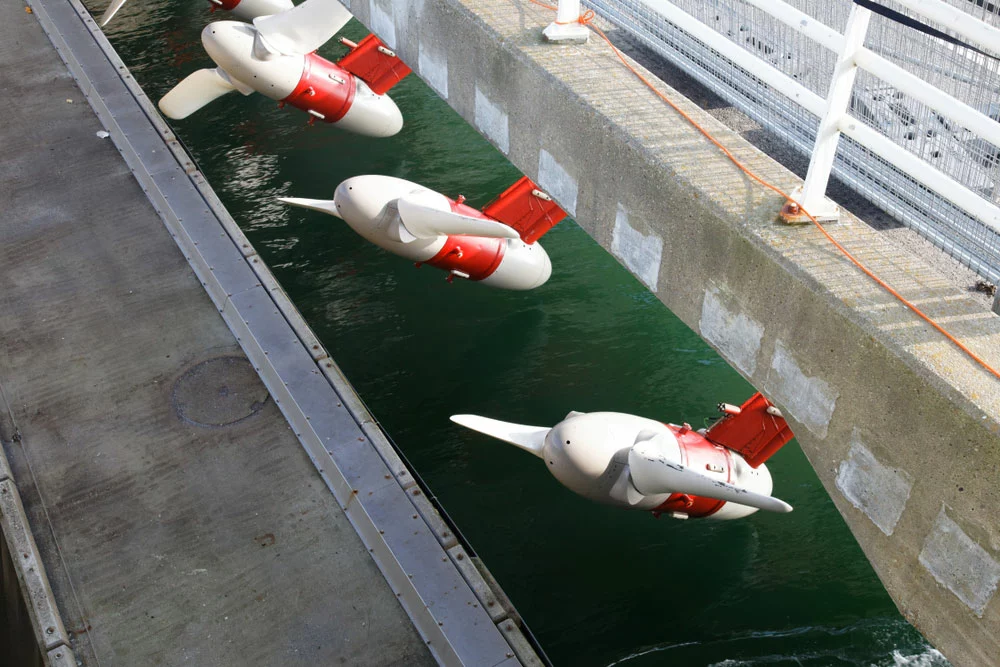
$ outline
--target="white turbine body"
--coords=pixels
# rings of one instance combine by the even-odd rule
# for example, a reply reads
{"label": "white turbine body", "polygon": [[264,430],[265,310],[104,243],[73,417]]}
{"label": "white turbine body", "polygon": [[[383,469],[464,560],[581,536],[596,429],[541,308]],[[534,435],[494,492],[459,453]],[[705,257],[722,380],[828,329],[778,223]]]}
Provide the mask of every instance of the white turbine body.
{"label": "white turbine body", "polygon": [[378,175],[364,175],[347,179],[336,188],[333,200],[279,198],[284,203],[320,211],[342,218],[356,233],[377,246],[414,262],[435,264],[438,260],[455,263],[461,272],[461,256],[451,259],[438,257],[451,238],[463,238],[470,242],[476,238],[491,239],[503,244],[503,260],[488,276],[476,279],[485,284],[507,289],[522,290],[532,289],[546,282],[551,274],[551,263],[547,254],[538,243],[526,244],[514,229],[494,220],[477,218],[453,212],[451,200],[439,193],[412,182],[397,178]]}
{"label": "white turbine body", "polygon": [[685,454],[674,429],[660,422],[632,415],[612,412],[572,413],[551,429],[507,423],[474,415],[458,415],[451,417],[454,422],[525,449],[542,459],[552,475],[567,488],[591,500],[627,509],[656,510],[674,494],[688,494],[725,501],[721,508],[706,517],[718,520],[742,518],[760,509],[778,512],[791,512],[791,506],[770,496],[773,481],[765,465],[751,468],[737,452],[725,452],[732,462],[728,470],[688,467],[683,464]]}
{"label": "white turbine body", "polygon": [[[235,91],[247,95],[256,92],[276,101],[286,101],[342,129],[374,137],[391,136],[399,132],[403,124],[402,114],[389,96],[375,94],[367,83],[313,53],[348,22],[352,16],[335,0],[309,0],[281,14],[254,19],[253,25],[237,21],[219,21],[211,23],[202,30],[201,39],[206,52],[217,66],[214,70],[199,70],[188,76],[167,93],[159,102],[160,109],[169,118],[182,119],[224,94]],[[337,108],[343,102],[349,106],[342,117],[330,116],[310,106],[309,97],[303,99],[301,90],[306,90],[320,108],[333,90]]]}

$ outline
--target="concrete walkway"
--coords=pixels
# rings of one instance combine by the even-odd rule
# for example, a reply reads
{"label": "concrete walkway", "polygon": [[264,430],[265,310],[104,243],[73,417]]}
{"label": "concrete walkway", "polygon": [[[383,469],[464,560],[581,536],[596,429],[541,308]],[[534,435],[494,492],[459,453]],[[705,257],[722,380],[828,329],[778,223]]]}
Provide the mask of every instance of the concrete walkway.
{"label": "concrete walkway", "polygon": [[[461,572],[453,560],[462,546],[436,540],[434,508],[416,508],[406,496],[420,494],[404,467],[368,444],[384,436],[360,425],[359,400],[328,358],[322,374],[315,361],[325,356],[318,342],[307,347],[285,318],[297,316],[290,304],[264,299],[281,291],[268,281],[247,244],[237,247],[212,212],[217,202],[199,199],[201,210],[173,231],[164,226],[168,198],[202,195],[162,142],[134,149],[154,156],[161,206],[156,210],[138,182],[38,23],[63,20],[60,39],[84,61],[98,105],[136,104],[111,62],[102,60],[77,6],[62,1],[34,4],[36,17],[20,3],[0,4],[0,86],[11,101],[0,127],[0,202],[0,436],[72,647],[82,664],[334,665],[519,664],[503,635],[524,641],[503,612],[487,614],[479,573]],[[135,142],[159,132],[139,113],[117,121]],[[333,495],[339,479],[379,501],[378,507]],[[283,359],[305,360],[300,377],[287,377],[269,336],[281,336]],[[342,466],[344,455],[379,484],[376,492]],[[400,529],[389,524],[397,515],[406,519],[405,540],[392,541]],[[206,254],[213,238],[236,259]],[[313,422],[308,431],[288,424],[298,415]],[[253,279],[243,292],[232,288],[237,275]],[[296,383],[320,405],[304,407]],[[326,433],[318,451],[307,443],[316,433]],[[228,326],[243,325],[242,347]],[[253,305],[265,328],[254,329]]]}

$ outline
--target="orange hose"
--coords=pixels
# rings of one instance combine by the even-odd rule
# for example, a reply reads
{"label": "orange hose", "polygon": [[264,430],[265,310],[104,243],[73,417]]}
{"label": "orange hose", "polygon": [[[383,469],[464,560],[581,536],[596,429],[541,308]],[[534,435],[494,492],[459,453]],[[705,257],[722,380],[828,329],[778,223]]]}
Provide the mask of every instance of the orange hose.
{"label": "orange hose", "polygon": [[[880,286],[945,337],[983,368],[1000,380],[1000,372],[966,346],[929,316],[923,312],[875,274],[834,239],[815,217],[803,208],[786,193],[777,186],[765,180],[743,164],[723,145],[695,120],[656,88],[651,82],[632,66],[601,29],[592,23],[596,15],[592,10],[588,10],[575,21],[561,23],[579,23],[587,26],[597,34],[611,49],[624,66],[630,71],[655,94],[704,136],[744,173],[753,180],[784,198],[787,202],[796,204],[800,210],[844,256]],[[553,11],[557,11],[557,7],[535,0],[528,0],[532,3]]]}

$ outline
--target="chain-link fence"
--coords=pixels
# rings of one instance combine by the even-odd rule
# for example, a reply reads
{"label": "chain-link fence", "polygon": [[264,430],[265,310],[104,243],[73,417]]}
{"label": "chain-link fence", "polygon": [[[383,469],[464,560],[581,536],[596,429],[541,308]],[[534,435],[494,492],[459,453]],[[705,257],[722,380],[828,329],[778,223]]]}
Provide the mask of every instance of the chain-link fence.
{"label": "chain-link fence", "polygon": [[[810,154],[820,119],[743,67],[681,29],[642,0],[583,0],[585,4],[682,69],[795,148]],[[990,281],[1000,282],[1000,233],[914,179],[856,141],[842,135],[833,172],[862,195]],[[985,200],[1000,206],[1000,148],[897,90],[874,75],[860,69],[853,91],[849,113],[912,154],[948,175]],[[876,14],[870,23],[865,47],[982,113],[1000,122],[1000,61],[931,36]],[[673,5],[821,97],[826,97],[838,55],[776,19],[769,13],[741,0],[672,0]],[[785,0],[790,5],[842,34],[852,7],[851,0]],[[991,25],[1000,27],[1000,0],[947,0],[948,3]],[[881,3],[906,15],[914,15],[900,5],[889,0]],[[1000,57],[1000,43],[991,49]],[[948,33],[943,26],[931,26]]]}

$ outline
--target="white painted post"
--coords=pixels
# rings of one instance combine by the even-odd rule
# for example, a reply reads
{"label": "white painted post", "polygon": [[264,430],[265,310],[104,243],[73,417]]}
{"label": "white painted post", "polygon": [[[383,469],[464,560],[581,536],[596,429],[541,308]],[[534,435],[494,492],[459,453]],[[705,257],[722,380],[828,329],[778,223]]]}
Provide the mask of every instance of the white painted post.
{"label": "white painted post", "polygon": [[543,36],[548,42],[563,43],[586,43],[589,38],[590,30],[584,25],[580,24],[578,20],[581,14],[580,0],[558,0],[558,6],[556,20],[544,29]]}
{"label": "white painted post", "polygon": [[[837,60],[826,102],[826,111],[819,125],[813,151],[804,184],[790,194],[802,207],[819,220],[839,220],[839,207],[824,196],[826,191],[840,136],[839,126],[847,111],[858,68],[854,57],[863,46],[872,12],[854,3],[851,10],[844,35],[844,48]],[[805,221],[804,216],[796,219],[792,211],[790,215],[785,215],[786,220],[793,222]]]}

